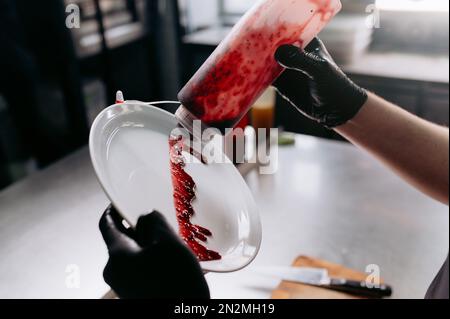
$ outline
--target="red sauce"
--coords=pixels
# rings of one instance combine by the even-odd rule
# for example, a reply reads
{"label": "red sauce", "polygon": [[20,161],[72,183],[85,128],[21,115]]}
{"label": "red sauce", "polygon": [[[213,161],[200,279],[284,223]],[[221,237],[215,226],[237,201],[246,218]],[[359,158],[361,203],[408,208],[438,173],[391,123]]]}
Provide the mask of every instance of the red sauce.
{"label": "red sauce", "polygon": [[316,9],[315,13],[320,15],[321,19],[321,21],[326,22],[327,22],[333,17],[334,7],[333,9],[333,4],[331,1],[325,0],[309,0],[309,2],[315,4],[317,7],[317,11]]}
{"label": "red sauce", "polygon": [[268,1],[237,29],[225,40],[182,90],[179,95],[180,102],[194,115],[206,124],[221,129],[223,133],[225,128],[235,126],[247,112],[250,107],[268,86],[283,72],[283,68],[275,61],[274,54],[279,46],[285,44],[295,44],[303,48],[305,44],[303,37],[306,28],[310,28],[307,33],[312,33],[310,22],[320,20],[322,25],[329,21],[336,12],[335,2],[327,0],[308,0],[314,5],[315,9],[311,10],[311,15],[301,25],[289,23],[279,23],[279,25],[263,25],[258,27],[262,13],[270,12],[274,2]]}
{"label": "red sauce", "polygon": [[180,235],[185,242],[191,249],[200,261],[209,261],[221,259],[221,255],[217,252],[208,249],[201,243],[206,243],[208,238],[212,236],[212,231],[200,226],[192,224],[191,219],[195,212],[192,203],[195,198],[195,191],[196,185],[193,179],[185,170],[185,162],[182,154],[183,148],[183,136],[171,136],[169,140],[170,152],[170,165],[173,188],[173,195]]}

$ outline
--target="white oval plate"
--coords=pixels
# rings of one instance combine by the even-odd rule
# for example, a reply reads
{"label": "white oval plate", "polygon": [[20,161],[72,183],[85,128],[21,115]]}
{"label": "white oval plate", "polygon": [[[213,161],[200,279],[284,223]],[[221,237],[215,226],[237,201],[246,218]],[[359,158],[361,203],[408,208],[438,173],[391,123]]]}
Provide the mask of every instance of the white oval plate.
{"label": "white oval plate", "polygon": [[[172,130],[177,127],[177,122],[172,114],[141,102],[128,102],[109,107],[99,115],[92,126],[90,138],[90,151],[92,162],[100,182],[108,197],[125,219],[134,226],[140,216],[155,210],[161,212],[167,219],[177,233],[178,228],[172,194],[172,187],[169,163],[169,151],[168,138]],[[207,247],[222,254],[222,259],[217,261],[201,262],[202,269],[211,272],[232,272],[244,268],[257,256],[261,241],[261,224],[257,208],[250,191],[242,177],[229,159],[226,164],[213,164],[205,165],[198,163],[187,164],[186,170],[197,183],[196,198],[193,204],[196,214],[191,221],[212,230],[213,236],[208,239]]]}

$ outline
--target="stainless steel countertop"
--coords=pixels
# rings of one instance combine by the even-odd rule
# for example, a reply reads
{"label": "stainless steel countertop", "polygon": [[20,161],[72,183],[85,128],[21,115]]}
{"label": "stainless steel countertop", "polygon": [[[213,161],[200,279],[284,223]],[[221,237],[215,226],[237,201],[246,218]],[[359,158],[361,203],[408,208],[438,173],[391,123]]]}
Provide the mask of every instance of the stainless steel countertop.
{"label": "stainless steel countertop", "polygon": [[[0,193],[0,267],[0,298],[99,298],[109,289],[102,279],[102,268],[106,264],[107,254],[98,226],[100,215],[109,203],[95,177],[87,149],[83,149],[55,165],[20,182]],[[71,265],[78,265],[80,277],[80,288],[67,288],[66,281],[71,279]]]}
{"label": "stainless steel countertop", "polygon": [[[395,288],[395,298],[421,298],[448,253],[449,223],[448,207],[432,201],[407,185],[368,156],[350,145],[298,135],[296,146],[281,147],[279,157],[280,169],[274,176],[263,176],[252,171],[246,178],[261,212],[263,227],[263,243],[259,256],[249,268],[233,274],[207,274],[213,297],[268,298],[278,281],[257,276],[252,269],[257,266],[289,265],[297,255],[304,254],[334,261],[362,270],[370,263],[381,266],[382,276]],[[48,169],[26,179],[0,193],[0,298],[100,298],[108,289],[102,279],[102,270],[107,258],[106,250],[97,227],[99,217],[108,202],[95,178],[90,162],[87,149],[83,149]],[[80,276],[80,288],[67,288],[73,269],[69,265],[77,265]]]}

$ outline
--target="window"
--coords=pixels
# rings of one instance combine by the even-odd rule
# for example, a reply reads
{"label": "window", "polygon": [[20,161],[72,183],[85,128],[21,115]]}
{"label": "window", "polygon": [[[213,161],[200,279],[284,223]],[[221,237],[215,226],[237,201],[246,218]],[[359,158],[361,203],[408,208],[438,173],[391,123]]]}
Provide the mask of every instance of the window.
{"label": "window", "polygon": [[223,13],[226,14],[241,14],[246,11],[255,3],[256,3],[256,0],[220,0],[222,3]]}
{"label": "window", "polygon": [[449,12],[449,0],[394,0],[396,1],[390,0],[377,0],[377,5],[380,9],[385,10],[408,11],[420,11],[443,12]]}
{"label": "window", "polygon": [[[389,10],[410,11],[440,11],[449,12],[449,0],[373,0],[372,3],[376,1],[377,5],[381,9]],[[241,14],[250,8],[258,0],[220,0],[223,4],[223,10],[225,14]],[[349,4],[353,1],[348,1]],[[360,0],[356,0],[356,2]]]}

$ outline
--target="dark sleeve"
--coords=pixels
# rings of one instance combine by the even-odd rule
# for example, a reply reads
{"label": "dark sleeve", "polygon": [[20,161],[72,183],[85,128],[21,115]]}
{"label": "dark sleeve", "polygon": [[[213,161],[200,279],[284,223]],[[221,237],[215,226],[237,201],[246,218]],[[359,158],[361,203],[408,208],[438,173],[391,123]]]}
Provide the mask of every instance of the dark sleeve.
{"label": "dark sleeve", "polygon": [[426,299],[449,299],[449,259],[448,257],[444,265],[435,279],[430,287],[426,296]]}

